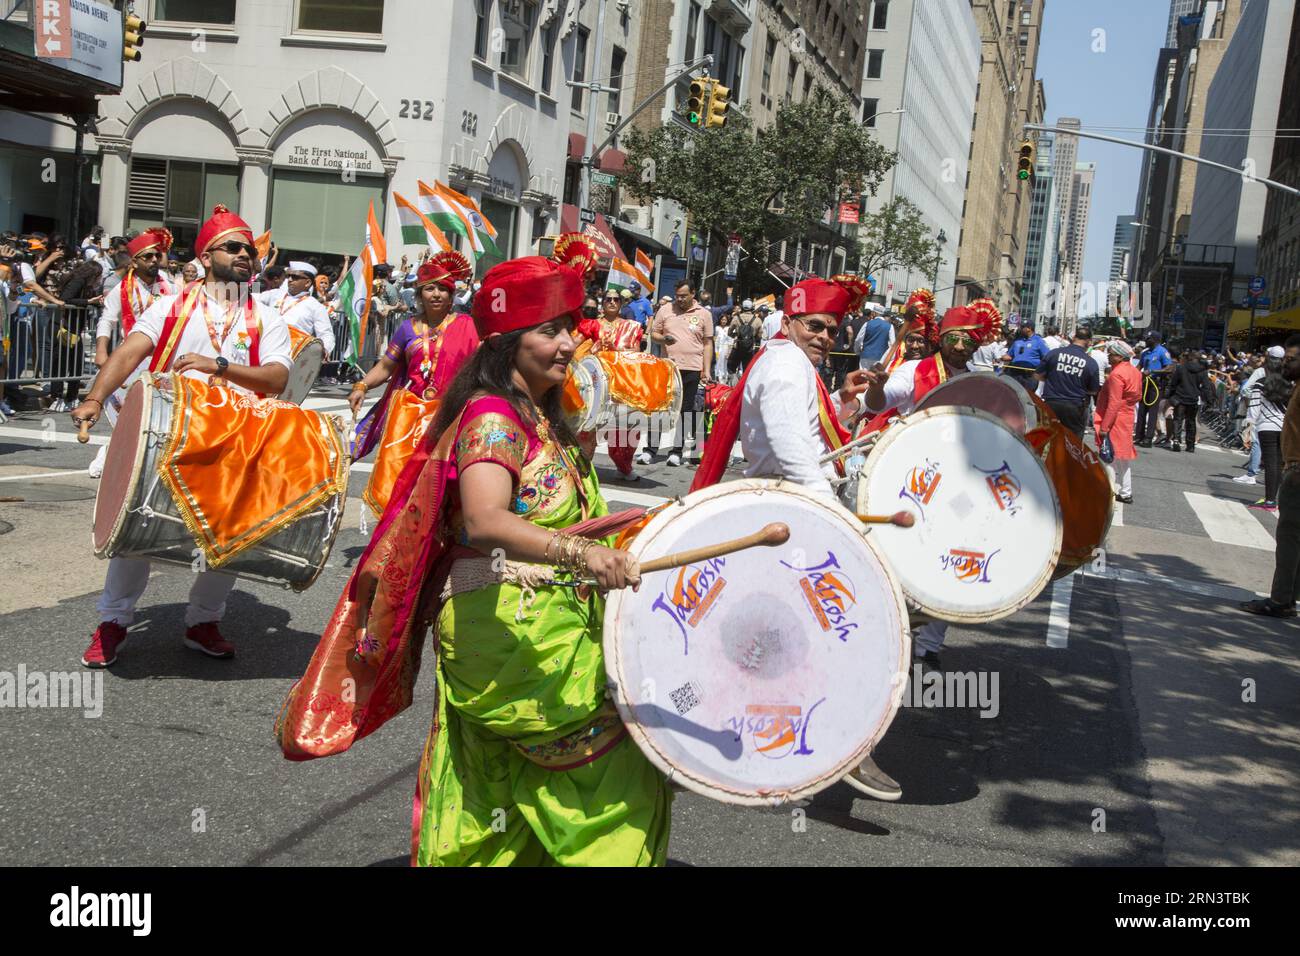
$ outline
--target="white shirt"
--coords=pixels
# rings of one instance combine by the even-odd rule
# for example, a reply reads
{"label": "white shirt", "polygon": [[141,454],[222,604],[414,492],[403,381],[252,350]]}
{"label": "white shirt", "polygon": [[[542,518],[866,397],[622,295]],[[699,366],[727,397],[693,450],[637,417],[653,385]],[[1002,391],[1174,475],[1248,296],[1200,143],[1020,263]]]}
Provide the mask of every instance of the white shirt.
{"label": "white shirt", "polygon": [[[120,283],[104,291],[104,304],[96,330],[96,338],[111,338],[115,327],[121,323],[122,313],[121,292]],[[137,321],[144,312],[161,297],[174,294],[174,290],[159,273],[159,277],[151,288],[138,275],[134,275],[135,291],[134,299],[142,305],[141,315],[136,315]]]}
{"label": "white shirt", "polygon": [[[836,500],[830,482],[837,475],[833,463],[819,464],[818,459],[830,451],[821,434],[815,369],[805,354],[791,340],[777,339],[768,343],[762,357],[752,369],[744,387],[740,423],[740,436],[743,450],[749,463],[744,473],[746,477],[780,477],[794,482],[831,501]],[[843,423],[857,410],[858,402],[841,407],[839,395],[833,391],[831,398],[836,414]]]}
{"label": "white shirt", "polygon": [[[218,333],[227,321],[220,305],[205,293],[200,295],[173,351],[173,357],[183,354],[195,354],[210,358],[222,355],[233,365],[250,366],[249,350],[241,345],[241,335],[246,340],[246,320],[240,309],[222,343],[220,354],[214,349],[204,316],[210,314]],[[260,365],[281,364],[287,369],[292,367],[290,340],[286,323],[274,310],[268,309],[254,298],[253,307],[261,324],[259,347]],[[160,298],[137,319],[132,331],[146,334],[157,347],[168,314],[178,295],[167,295]],[[206,380],[207,374],[191,369],[186,375]],[[231,388],[241,388],[230,382]]]}
{"label": "white shirt", "polygon": [[783,311],[776,311],[770,313],[763,321],[763,332],[764,340],[770,340],[774,336],[781,331],[781,324],[783,316]]}
{"label": "white shirt", "polygon": [[1096,365],[1098,370],[1098,381],[1099,387],[1103,385],[1109,368],[1109,362],[1107,350],[1104,347],[1088,351],[1088,355]]}
{"label": "white shirt", "polygon": [[970,364],[972,368],[986,371],[995,370],[1001,367],[1001,357],[1007,353],[1007,348],[1004,342],[999,338],[976,348]]}
{"label": "white shirt", "polygon": [[335,339],[328,309],[308,291],[291,300],[284,285],[279,288],[261,293],[256,296],[260,303],[277,312],[291,326],[306,334],[319,339],[324,345],[327,357],[334,352]]}
{"label": "white shirt", "polygon": [[19,262],[18,267],[20,278],[20,288],[30,283],[36,283],[36,278],[34,268],[32,265],[26,262]]}
{"label": "white shirt", "polygon": [[[884,404],[880,407],[866,406],[869,412],[878,413],[895,408],[899,414],[906,415],[911,413],[915,407],[914,394],[916,370],[922,360],[914,360],[902,364],[892,373],[884,386]],[[944,361],[936,352],[935,361]],[[966,367],[961,372],[969,371]]]}

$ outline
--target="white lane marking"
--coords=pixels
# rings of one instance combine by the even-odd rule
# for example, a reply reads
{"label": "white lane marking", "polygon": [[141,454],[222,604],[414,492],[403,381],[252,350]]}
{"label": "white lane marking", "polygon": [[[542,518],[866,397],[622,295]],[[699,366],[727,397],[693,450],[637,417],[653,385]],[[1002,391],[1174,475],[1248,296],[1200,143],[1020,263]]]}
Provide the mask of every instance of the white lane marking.
{"label": "white lane marking", "polygon": [[[78,441],[76,433],[70,425],[66,431],[56,430],[52,432],[47,432],[41,429],[32,429],[0,426],[0,437],[26,439],[33,444],[66,443],[74,443]],[[92,433],[89,437],[88,445],[103,445],[108,443],[110,437],[103,435],[97,435]]]}
{"label": "white lane marking", "polygon": [[612,486],[607,486],[601,489],[604,498],[608,501],[615,501],[650,507],[656,506],[670,499],[668,497],[627,490],[622,487]]}
{"label": "white lane marking", "polygon": [[7,481],[32,480],[62,476],[77,475],[88,475],[85,468],[74,470],[50,472],[8,476],[0,477],[0,482]]}
{"label": "white lane marking", "polygon": [[1255,518],[1244,504],[1238,502],[1190,492],[1183,493],[1210,538],[1216,542],[1270,551],[1276,550],[1274,539]]}
{"label": "white lane marking", "polygon": [[1115,567],[1112,560],[1104,574],[1096,574],[1084,569],[1083,574],[1085,578],[1102,577],[1120,583],[1167,589],[1172,593],[1188,593],[1209,598],[1227,601],[1239,601],[1245,594],[1260,597],[1268,596],[1266,592],[1252,592],[1245,588],[1208,584],[1159,574]]}
{"label": "white lane marking", "polygon": [[1051,648],[1067,648],[1070,625],[1070,611],[1076,574],[1072,573],[1052,583],[1052,597],[1046,636],[1046,645]]}

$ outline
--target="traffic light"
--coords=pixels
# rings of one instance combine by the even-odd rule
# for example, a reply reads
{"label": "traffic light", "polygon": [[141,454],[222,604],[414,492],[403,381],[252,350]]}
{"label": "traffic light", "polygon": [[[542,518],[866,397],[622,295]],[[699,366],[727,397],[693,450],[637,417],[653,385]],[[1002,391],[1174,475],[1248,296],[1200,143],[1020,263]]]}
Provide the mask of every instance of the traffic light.
{"label": "traffic light", "polygon": [[1020,181],[1027,181],[1033,176],[1035,157],[1035,144],[1029,140],[1025,140],[1020,144],[1017,176]]}
{"label": "traffic light", "polygon": [[142,19],[132,14],[125,14],[123,22],[124,32],[123,61],[137,62],[142,58],[139,48],[142,44],[147,25]]}
{"label": "traffic light", "polygon": [[703,127],[705,119],[705,109],[709,98],[713,80],[706,76],[694,78],[690,85],[690,94],[687,106],[687,121],[691,126]]}
{"label": "traffic light", "polygon": [[704,128],[719,128],[725,126],[729,104],[730,89],[722,86],[714,79],[705,114]]}

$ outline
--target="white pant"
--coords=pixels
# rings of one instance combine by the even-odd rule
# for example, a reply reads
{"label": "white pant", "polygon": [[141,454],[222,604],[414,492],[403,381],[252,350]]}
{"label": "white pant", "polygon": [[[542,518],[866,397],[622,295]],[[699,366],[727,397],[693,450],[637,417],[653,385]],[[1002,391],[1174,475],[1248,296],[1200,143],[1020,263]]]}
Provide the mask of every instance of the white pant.
{"label": "white pant", "polygon": [[1130,497],[1132,488],[1131,473],[1132,459],[1123,460],[1117,459],[1107,466],[1111,474],[1112,481],[1118,494],[1124,497]]}
{"label": "white pant", "polygon": [[[124,627],[132,623],[136,604],[146,589],[152,562],[138,558],[115,557],[110,559],[104,589],[96,607],[102,621],[114,621]],[[191,627],[203,623],[220,621],[224,616],[226,600],[236,581],[235,577],[213,571],[195,573],[185,617],[186,626]]]}
{"label": "white pant", "polygon": [[943,647],[949,623],[935,621],[924,625],[912,631],[914,653],[914,657],[920,657],[929,652],[937,652]]}

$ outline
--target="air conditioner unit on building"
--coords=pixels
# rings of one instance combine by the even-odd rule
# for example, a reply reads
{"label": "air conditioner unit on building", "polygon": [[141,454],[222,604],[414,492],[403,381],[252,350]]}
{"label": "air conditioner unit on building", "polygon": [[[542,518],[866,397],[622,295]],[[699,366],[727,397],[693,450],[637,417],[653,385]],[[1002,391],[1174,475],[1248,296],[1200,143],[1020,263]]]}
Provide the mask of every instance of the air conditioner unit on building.
{"label": "air conditioner unit on building", "polygon": [[619,216],[638,228],[650,229],[652,224],[652,208],[628,205],[621,208]]}
{"label": "air conditioner unit on building", "polygon": [[621,120],[621,114],[614,112],[607,112],[605,122],[608,127],[616,126]]}

